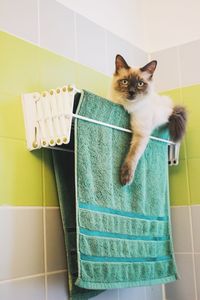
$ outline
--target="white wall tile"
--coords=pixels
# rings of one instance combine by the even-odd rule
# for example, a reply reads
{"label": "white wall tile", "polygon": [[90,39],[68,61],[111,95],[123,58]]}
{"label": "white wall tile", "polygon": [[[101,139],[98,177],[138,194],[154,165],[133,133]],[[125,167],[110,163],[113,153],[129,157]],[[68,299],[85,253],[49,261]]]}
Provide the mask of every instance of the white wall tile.
{"label": "white wall tile", "polygon": [[200,40],[196,40],[198,41],[191,42],[184,45],[180,46],[180,54],[181,74],[181,86],[186,86],[190,85],[199,84],[200,82],[200,61],[199,57],[200,49]]}
{"label": "white wall tile", "polygon": [[178,254],[180,255],[176,255],[176,259],[180,276],[180,280],[178,280],[172,283],[166,284],[166,299],[169,300],[196,300],[195,296],[194,277],[194,273],[192,259],[192,254]]}
{"label": "white wall tile", "polygon": [[144,287],[137,287],[135,288],[131,288],[119,289],[119,300],[125,300],[123,299],[130,300],[144,300],[145,298],[146,290],[145,292],[146,288]]}
{"label": "white wall tile", "polygon": [[15,0],[17,1],[9,0],[0,0],[0,29],[2,29],[25,39],[32,42],[37,43],[38,41],[38,17],[37,0]]}
{"label": "white wall tile", "polygon": [[36,274],[44,272],[44,256],[43,233],[43,218],[42,209],[25,208],[19,209],[20,208],[13,209],[5,208],[1,207],[0,210],[0,218],[1,222],[0,231],[0,247],[1,251],[0,260],[0,280],[10,279],[23,276]]}
{"label": "white wall tile", "polygon": [[67,274],[66,272],[58,274],[50,275],[47,278],[47,287],[48,285],[47,294],[47,300],[67,300],[68,298],[67,278]]}
{"label": "white wall tile", "polygon": [[200,254],[195,254],[195,266],[196,278],[197,292],[197,296],[198,300],[200,299]]}
{"label": "white wall tile", "polygon": [[116,300],[120,299],[118,297],[118,289],[114,289],[112,290],[108,290],[94,297],[90,298],[90,300]]}
{"label": "white wall tile", "polygon": [[144,300],[165,300],[162,297],[162,286],[160,285],[154,285],[150,287],[147,287],[146,290],[146,299]]}
{"label": "white wall tile", "polygon": [[155,89],[158,91],[164,91],[174,89],[179,87],[180,85],[179,70],[178,49],[177,47],[173,47],[175,48],[171,48],[156,52],[151,54],[150,57],[151,60],[157,60],[158,62],[157,68],[154,75],[154,79]]}
{"label": "white wall tile", "polygon": [[200,236],[199,232],[200,226],[200,206],[196,206],[196,205],[191,207],[192,215],[193,234],[194,244],[194,252],[200,252]]}
{"label": "white wall tile", "polygon": [[76,27],[77,49],[77,55],[76,59],[82,64],[86,65],[98,71],[105,73],[106,69],[106,58],[105,35],[105,30],[99,26],[78,14],[76,16]]}
{"label": "white wall tile", "polygon": [[115,69],[115,58],[117,54],[121,54],[125,59],[130,66],[134,67],[141,67],[147,63],[148,57],[147,53],[134,46],[128,42],[109,32],[107,32],[107,45],[108,59],[107,57],[108,64],[107,71],[110,76],[114,73]]}
{"label": "white wall tile", "polygon": [[47,207],[46,212],[46,231],[47,253],[47,268],[48,272],[65,269],[67,267],[65,250],[63,229],[61,220],[60,211],[57,209],[48,209]]}
{"label": "white wall tile", "polygon": [[75,55],[75,41],[74,20],[74,12],[68,9],[64,6],[54,0],[40,0],[40,43],[41,46],[64,56],[74,59]]}
{"label": "white wall tile", "polygon": [[190,219],[189,212],[189,208],[190,207],[187,206],[183,207],[175,207],[171,208],[172,229],[173,236],[174,248],[175,252],[192,252],[191,242],[192,244],[191,237]]}
{"label": "white wall tile", "polygon": [[6,283],[0,283],[0,299],[3,300],[45,300],[45,286],[44,277],[42,276],[40,277],[34,278],[21,280],[13,281]]}

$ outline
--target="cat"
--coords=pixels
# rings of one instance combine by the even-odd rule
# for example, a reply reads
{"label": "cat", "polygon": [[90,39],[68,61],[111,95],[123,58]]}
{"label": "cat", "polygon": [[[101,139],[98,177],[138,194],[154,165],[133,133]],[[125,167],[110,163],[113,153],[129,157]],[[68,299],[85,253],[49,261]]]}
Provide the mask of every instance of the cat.
{"label": "cat", "polygon": [[122,185],[130,184],[133,181],[134,175],[138,162],[142,155],[146,147],[152,132],[155,128],[164,124],[167,122],[171,139],[175,142],[179,141],[183,138],[186,128],[187,115],[186,108],[182,106],[175,106],[172,101],[168,96],[161,96],[154,91],[153,84],[153,75],[157,65],[157,61],[155,60],[151,61],[141,68],[134,68],[130,67],[122,56],[118,54],[115,60],[115,72],[113,75],[110,96],[110,100],[123,106],[130,115],[130,121],[131,129],[134,133],[132,137],[128,153],[121,167],[120,180]]}

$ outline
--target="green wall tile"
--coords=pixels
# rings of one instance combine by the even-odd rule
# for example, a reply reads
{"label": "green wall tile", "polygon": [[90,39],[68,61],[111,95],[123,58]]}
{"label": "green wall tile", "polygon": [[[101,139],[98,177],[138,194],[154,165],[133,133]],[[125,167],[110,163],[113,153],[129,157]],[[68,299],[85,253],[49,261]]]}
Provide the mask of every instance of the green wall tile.
{"label": "green wall tile", "polygon": [[98,95],[107,98],[111,79],[107,76],[103,74],[91,69],[81,65],[76,64],[76,84],[78,88],[87,90],[97,94]]}
{"label": "green wall tile", "polygon": [[44,205],[47,206],[58,206],[58,198],[55,179],[53,168],[53,164],[51,152],[53,150],[43,149],[42,155],[43,157],[43,178],[44,198]]}
{"label": "green wall tile", "polygon": [[188,162],[189,181],[190,193],[190,200],[191,198],[190,204],[200,204],[200,159],[189,159]]}
{"label": "green wall tile", "polygon": [[167,91],[164,91],[158,94],[169,96],[172,99],[175,104],[183,104],[183,101],[181,93],[181,89],[179,88],[171,90]]}
{"label": "green wall tile", "polygon": [[39,58],[39,75],[40,85],[42,90],[49,90],[53,88],[61,87],[67,84],[75,84],[76,74],[76,65],[78,64],[66,58],[53,53],[47,50],[43,49],[39,49],[38,60]]}
{"label": "green wall tile", "polygon": [[24,206],[41,206],[43,202],[42,191],[42,172],[41,151],[30,152],[26,149],[26,145],[24,141],[21,141],[12,139],[0,138],[0,176],[1,180],[0,185],[1,185],[0,190],[0,204]]}
{"label": "green wall tile", "polygon": [[5,137],[21,139],[25,140],[25,135],[24,120],[23,116],[22,107],[21,97],[19,96],[7,94],[0,91],[0,137]]}
{"label": "green wall tile", "polygon": [[186,137],[186,141],[187,157],[190,158],[200,158],[200,129],[197,128],[196,130],[195,128],[187,131]]}
{"label": "green wall tile", "polygon": [[38,58],[38,47],[24,41],[13,36],[7,34],[3,32],[0,32],[0,93],[6,93],[11,94],[17,97],[21,96],[21,94],[27,92],[31,92],[37,90],[39,86]]}
{"label": "green wall tile", "polygon": [[52,161],[50,151],[46,150],[29,152],[26,147],[25,138],[25,133],[21,99],[21,94],[31,92],[47,90],[68,84],[75,83],[78,88],[84,88],[105,97],[107,96],[110,79],[104,75],[70,60],[17,38],[4,32],[0,32],[0,132],[0,170],[1,178],[3,178],[0,197],[0,204],[12,205],[39,206],[37,205],[57,206],[58,202],[55,181],[52,166]]}
{"label": "green wall tile", "polygon": [[184,105],[187,107],[188,113],[188,127],[187,125],[188,130],[200,129],[200,121],[199,123],[200,115],[200,85],[194,85],[196,86],[185,87],[182,89],[183,101]]}
{"label": "green wall tile", "polygon": [[187,171],[186,160],[180,160],[178,166],[173,166],[169,167],[169,173],[170,193],[170,201],[171,205],[189,205],[189,191],[187,179]]}

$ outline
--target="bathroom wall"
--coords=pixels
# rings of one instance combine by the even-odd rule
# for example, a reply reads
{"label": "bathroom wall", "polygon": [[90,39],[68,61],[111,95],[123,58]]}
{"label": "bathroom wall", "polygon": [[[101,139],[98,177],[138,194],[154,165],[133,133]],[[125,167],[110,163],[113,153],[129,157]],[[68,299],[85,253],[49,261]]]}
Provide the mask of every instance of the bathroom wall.
{"label": "bathroom wall", "polygon": [[[7,300],[67,300],[66,271],[66,265],[62,230],[54,176],[52,170],[52,162],[50,150],[41,150],[30,153],[26,148],[21,99],[21,93],[37,91],[43,91],[69,83],[75,83],[79,89],[83,87],[100,95],[106,96],[110,80],[108,76],[112,74],[114,65],[114,57],[118,52],[123,54],[131,64],[144,65],[147,61],[147,53],[122,38],[53,0],[15,0],[1,0],[0,15],[0,156],[0,218],[1,222],[0,231],[0,299]],[[161,290],[158,286],[151,288],[141,288],[106,291],[94,299],[105,300],[124,299],[161,300]]]}
{"label": "bathroom wall", "polygon": [[170,186],[171,202],[172,220],[175,251],[178,268],[181,279],[173,283],[166,285],[166,300],[186,300],[190,299],[195,300],[200,299],[200,241],[199,237],[200,219],[200,192],[199,188],[200,164],[200,144],[199,140],[200,132],[199,118],[200,112],[200,74],[199,70],[200,66],[199,56],[200,50],[200,39],[195,41],[182,44],[178,46],[151,53],[151,59],[157,59],[159,63],[157,71],[155,75],[155,85],[157,90],[164,94],[171,96],[176,103],[187,107],[189,120],[186,136],[181,146],[180,161],[179,166],[170,167]]}

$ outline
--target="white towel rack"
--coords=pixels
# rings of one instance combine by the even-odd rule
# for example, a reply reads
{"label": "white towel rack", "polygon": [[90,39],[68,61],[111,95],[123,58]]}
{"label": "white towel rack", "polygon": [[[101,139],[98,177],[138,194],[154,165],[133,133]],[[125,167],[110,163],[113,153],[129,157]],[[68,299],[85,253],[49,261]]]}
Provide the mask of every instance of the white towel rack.
{"label": "white towel rack", "polygon": [[[75,118],[101,125],[125,132],[132,133],[131,129],[122,128],[117,126],[92,119],[73,113],[74,98],[76,93],[81,93],[83,92],[74,86],[66,85],[65,86],[40,93],[36,92],[36,93],[23,94],[22,97],[23,108],[26,133],[27,147],[30,151],[38,149],[43,147],[65,151],[60,145],[67,144],[70,142],[70,138],[72,119]],[[180,144],[176,144],[171,141],[151,136],[150,138],[154,140],[167,143],[169,146],[169,164],[174,165],[178,164],[179,150]]]}

